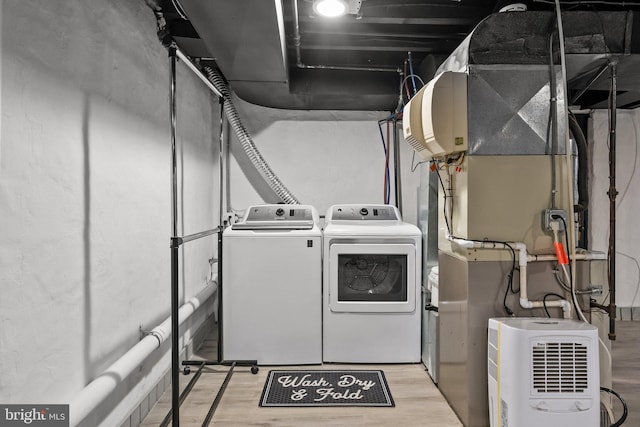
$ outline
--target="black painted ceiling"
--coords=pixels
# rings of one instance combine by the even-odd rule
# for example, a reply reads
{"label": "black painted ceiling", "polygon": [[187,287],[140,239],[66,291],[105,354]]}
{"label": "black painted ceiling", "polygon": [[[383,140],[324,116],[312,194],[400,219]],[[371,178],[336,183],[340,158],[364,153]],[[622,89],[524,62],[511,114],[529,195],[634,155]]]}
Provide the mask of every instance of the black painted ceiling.
{"label": "black painted ceiling", "polygon": [[[168,25],[161,35],[166,40],[173,39],[187,55],[204,58],[204,64],[218,66],[238,95],[250,102],[273,107],[297,109],[341,109],[392,110],[397,105],[399,82],[413,68],[415,73],[430,79],[438,66],[482,20],[510,2],[491,0],[362,0],[359,13],[336,19],[319,18],[314,14],[310,0],[146,0],[155,6]],[[562,10],[612,11],[635,10],[640,16],[640,2],[598,1],[562,1]],[[607,90],[595,87],[581,96],[582,108],[601,106]],[[545,1],[525,1],[529,11],[553,11],[553,2]],[[639,89],[621,97],[630,109],[640,104],[640,93]],[[570,91],[577,92],[590,78],[585,75]]]}

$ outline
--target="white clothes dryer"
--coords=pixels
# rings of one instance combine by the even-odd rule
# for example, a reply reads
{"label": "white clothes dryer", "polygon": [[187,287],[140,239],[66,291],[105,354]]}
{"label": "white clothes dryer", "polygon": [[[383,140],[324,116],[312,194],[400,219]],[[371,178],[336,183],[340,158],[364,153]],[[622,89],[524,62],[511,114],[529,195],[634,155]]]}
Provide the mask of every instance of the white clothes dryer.
{"label": "white clothes dryer", "polygon": [[416,226],[403,222],[397,208],[387,205],[333,205],[326,214],[323,242],[323,361],[346,363],[408,363],[421,362],[421,232]]}
{"label": "white clothes dryer", "polygon": [[222,284],[222,348],[224,360],[256,360],[261,365],[321,364],[322,360],[321,344],[322,256],[321,248],[322,240],[317,211],[309,205],[275,205],[250,206],[242,220],[223,231]]}

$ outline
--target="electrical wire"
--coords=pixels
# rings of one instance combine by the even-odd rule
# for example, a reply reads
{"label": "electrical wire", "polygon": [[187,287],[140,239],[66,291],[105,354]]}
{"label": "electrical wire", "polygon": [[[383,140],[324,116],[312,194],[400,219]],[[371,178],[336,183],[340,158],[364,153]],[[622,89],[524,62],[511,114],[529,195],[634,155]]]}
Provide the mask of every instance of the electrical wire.
{"label": "electrical wire", "polygon": [[547,297],[552,296],[558,297],[558,298],[562,300],[566,299],[562,296],[558,294],[554,293],[548,293],[544,295],[543,300],[543,307],[545,312],[547,316],[547,318],[550,318],[551,317],[547,307],[546,305],[546,301]]}
{"label": "electrical wire", "polygon": [[410,75],[412,78],[413,94],[415,95],[417,91],[415,80],[414,75],[415,77],[414,71],[413,73],[412,56],[410,50],[408,53],[408,59]]}
{"label": "electrical wire", "polygon": [[[388,202],[388,196],[387,192],[390,188],[389,181],[390,175],[389,177],[388,161],[385,161],[384,185],[383,194],[383,199],[385,204],[389,203]],[[382,130],[382,125],[385,121],[389,122],[386,119],[378,121],[378,126],[382,144],[384,153],[386,160],[388,157],[388,149],[387,144],[385,141],[384,134]]]}
{"label": "electrical wire", "polygon": [[[560,270],[558,270],[557,265],[554,270],[554,274],[557,282],[565,291],[569,292],[571,291],[570,287],[566,284],[560,276]],[[577,295],[578,294],[591,294],[595,292],[592,290],[576,290]]]}
{"label": "electrical wire", "polygon": [[434,171],[436,172],[439,182],[443,191],[443,199],[444,197],[443,210],[445,223],[449,235],[452,235],[452,232],[448,217],[447,207],[448,205],[448,198],[446,190],[436,161],[432,161],[432,164],[435,165]]}
{"label": "electrical wire", "polygon": [[[505,241],[491,240],[486,239],[484,240],[480,240],[466,239],[474,242],[485,243],[490,243],[503,245],[510,250],[512,257],[512,266],[510,271],[507,276],[507,287],[506,287],[503,299],[503,307],[507,315],[513,316],[514,312],[508,306],[506,302],[509,292],[516,294],[520,292],[520,289],[514,289],[513,282],[514,273],[519,270],[516,264],[516,259],[515,250],[512,245]],[[448,233],[453,239],[458,237],[453,236],[447,210],[448,203],[448,199],[451,199],[451,196],[447,194],[442,177],[439,171],[437,161],[433,160],[432,163],[435,167],[433,169],[436,173],[444,195],[443,212]],[[461,155],[456,161],[460,160],[463,156]]]}
{"label": "electrical wire", "polygon": [[[574,307],[580,318],[580,319],[586,323],[589,323],[583,313],[583,310],[579,304],[575,290],[573,273],[575,264],[570,255],[568,258],[568,275],[564,265],[561,266],[565,272],[569,281],[570,285],[569,286],[572,300]],[[565,233],[565,243],[569,249],[569,230],[567,227],[567,223],[564,218],[560,215],[553,215],[551,219],[557,219],[561,220],[564,226]]]}
{"label": "electrical wire", "polygon": [[427,163],[430,161],[421,161],[416,164],[415,163],[415,157],[416,153],[414,149],[412,156],[411,170],[412,174],[421,164]]}
{"label": "electrical wire", "polygon": [[[403,80],[403,85],[406,85],[407,80],[410,78],[414,79],[418,79],[421,85],[420,88],[417,89],[416,92],[424,86],[425,84],[423,80],[420,76],[413,74],[408,74]],[[408,96],[411,98],[410,94],[408,92]]]}
{"label": "electrical wire", "polygon": [[188,17],[186,15],[182,6],[179,1],[180,0],[171,0],[173,6],[176,11],[184,21],[189,21]]}
{"label": "electrical wire", "polygon": [[507,277],[508,277],[508,281],[507,285],[503,299],[503,307],[507,315],[512,316],[514,315],[514,312],[508,307],[506,301],[510,290],[514,294],[518,293],[520,289],[519,288],[517,292],[513,287],[513,277],[515,272],[521,270],[516,266],[515,259],[515,252],[512,246],[505,242],[502,242],[509,248],[512,254],[512,268],[510,272]]}
{"label": "electrical wire", "polygon": [[466,239],[473,242],[483,243],[487,243],[503,245],[507,247],[511,253],[512,259],[512,264],[511,269],[507,276],[507,284],[503,298],[503,308],[505,312],[508,316],[514,316],[514,311],[508,307],[507,302],[507,298],[510,292],[516,294],[520,292],[520,288],[514,290],[513,280],[515,272],[519,272],[520,270],[516,263],[516,259],[515,250],[512,245],[508,242],[495,240],[487,240],[489,239],[482,240]]}
{"label": "electrical wire", "polygon": [[[571,261],[576,256],[575,235],[574,230],[568,228],[565,219],[560,217],[565,225],[565,237],[567,244],[567,248],[570,274],[568,278],[570,283],[572,301],[575,309],[582,321],[588,323],[577,300],[577,297],[574,291],[575,287],[574,274],[576,263]],[[573,183],[571,156],[572,151],[571,146],[571,142],[568,133],[569,126],[568,111],[565,110],[563,120],[564,127],[567,131],[565,134],[565,156],[567,175],[567,192],[569,200],[568,213],[572,227],[574,223],[575,214],[574,210]],[[567,85],[567,78],[566,59],[563,24],[559,0],[554,0],[560,52],[560,60],[564,93],[568,94]]]}
{"label": "electrical wire", "polygon": [[[411,99],[411,95],[407,81],[409,77],[405,77],[402,81],[401,86],[401,88],[404,87],[407,96],[407,100]],[[404,63],[404,76],[408,76],[407,64],[408,62],[405,58]],[[401,93],[402,95],[402,91],[401,89]]]}
{"label": "electrical wire", "polygon": [[619,400],[623,407],[623,413],[620,418],[614,423],[609,426],[611,427],[618,427],[622,425],[626,419],[628,415],[628,409],[627,405],[625,401],[620,394],[613,390],[605,387],[600,387],[601,391],[608,393],[614,396]]}

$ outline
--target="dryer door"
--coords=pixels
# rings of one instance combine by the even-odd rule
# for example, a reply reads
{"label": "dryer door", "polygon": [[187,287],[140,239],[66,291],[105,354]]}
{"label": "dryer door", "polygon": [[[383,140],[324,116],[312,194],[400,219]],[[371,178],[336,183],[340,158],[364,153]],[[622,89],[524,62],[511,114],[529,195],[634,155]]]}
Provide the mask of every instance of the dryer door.
{"label": "dryer door", "polygon": [[409,244],[336,244],[331,245],[329,251],[329,307],[332,312],[413,312],[416,308],[416,246]]}

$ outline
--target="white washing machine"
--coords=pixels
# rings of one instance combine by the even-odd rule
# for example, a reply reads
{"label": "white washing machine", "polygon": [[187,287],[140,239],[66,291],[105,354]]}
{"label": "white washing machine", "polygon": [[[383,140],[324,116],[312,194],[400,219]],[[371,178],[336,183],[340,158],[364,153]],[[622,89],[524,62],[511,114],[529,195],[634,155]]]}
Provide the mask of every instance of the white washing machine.
{"label": "white washing machine", "polygon": [[397,208],[387,205],[336,205],[329,208],[325,220],[323,251],[323,361],[346,363],[406,363],[421,362],[421,232],[416,226],[403,222]]}
{"label": "white washing machine", "polygon": [[224,360],[257,360],[260,365],[318,364],[322,362],[321,306],[322,294],[322,238],[317,211],[313,207],[305,205],[261,205],[250,207],[242,220],[228,228],[223,232],[222,313],[222,348]]}

